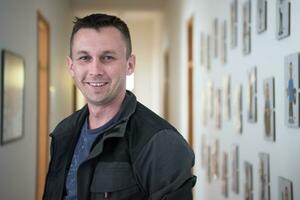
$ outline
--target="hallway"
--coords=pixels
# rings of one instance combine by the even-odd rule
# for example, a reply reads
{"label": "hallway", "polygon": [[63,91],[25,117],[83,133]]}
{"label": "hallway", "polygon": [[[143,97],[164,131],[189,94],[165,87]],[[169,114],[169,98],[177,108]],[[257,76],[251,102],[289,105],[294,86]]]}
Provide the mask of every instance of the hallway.
{"label": "hallway", "polygon": [[[39,184],[39,178],[44,176],[38,173],[43,152],[45,161],[49,153],[48,136],[39,129],[42,125],[50,133],[61,120],[82,106],[84,102],[79,92],[75,88],[66,64],[66,59],[69,53],[69,38],[74,17],[81,17],[94,12],[104,12],[117,15],[127,23],[131,33],[134,54],[138,58],[134,76],[128,77],[128,87],[137,97],[139,101],[173,124],[192,146],[196,156],[195,165],[193,171],[198,178],[194,191],[194,200],[221,200],[226,199],[235,200],[246,199],[247,194],[258,200],[263,194],[265,199],[282,200],[287,187],[289,199],[300,200],[300,177],[297,172],[300,165],[299,129],[300,125],[300,53],[299,43],[300,27],[298,23],[300,2],[287,0],[280,1],[262,0],[155,0],[149,1],[140,0],[0,0],[0,49],[15,53],[24,62],[23,107],[23,118],[16,125],[22,129],[20,137],[6,142],[3,129],[1,135],[0,156],[0,200],[30,200],[39,199],[43,186]],[[41,17],[48,25],[49,43],[43,43],[39,27],[44,26],[39,24]],[[47,103],[47,115],[41,110],[40,103]],[[13,104],[2,107],[1,112],[18,106]],[[39,99],[44,90],[47,101]],[[47,75],[41,75],[41,69],[47,69]],[[4,61],[2,56],[1,62],[3,70]],[[2,102],[5,95],[2,88]],[[289,101],[293,96],[294,102]],[[41,135],[45,140],[41,142]]]}

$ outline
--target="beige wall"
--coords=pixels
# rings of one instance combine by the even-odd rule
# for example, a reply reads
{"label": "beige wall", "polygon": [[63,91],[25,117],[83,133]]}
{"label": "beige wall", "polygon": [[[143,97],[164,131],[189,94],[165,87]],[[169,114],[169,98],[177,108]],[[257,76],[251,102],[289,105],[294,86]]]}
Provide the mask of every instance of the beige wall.
{"label": "beige wall", "polygon": [[0,189],[1,199],[14,200],[35,199],[36,157],[37,111],[37,47],[37,11],[39,10],[49,22],[50,26],[50,35],[51,39],[50,44],[50,77],[51,92],[50,102],[51,103],[50,126],[51,130],[59,120],[70,113],[72,108],[71,83],[70,79],[66,78],[66,71],[64,59],[67,54],[67,46],[68,42],[66,34],[68,25],[67,27],[66,21],[69,16],[70,10],[70,6],[68,1],[62,2],[58,0],[25,0],[21,1],[15,0],[0,0],[0,25],[1,29],[0,40],[0,49],[6,49],[17,53],[23,56],[25,60],[25,99],[24,138],[15,142],[0,147]]}

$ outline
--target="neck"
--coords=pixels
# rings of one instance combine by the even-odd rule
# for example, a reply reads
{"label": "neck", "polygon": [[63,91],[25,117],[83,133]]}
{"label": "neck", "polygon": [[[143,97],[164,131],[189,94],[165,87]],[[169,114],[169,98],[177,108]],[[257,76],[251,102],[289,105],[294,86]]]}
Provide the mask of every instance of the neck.
{"label": "neck", "polygon": [[125,91],[116,98],[110,104],[106,105],[100,105],[88,104],[89,114],[89,127],[90,129],[94,129],[102,126],[105,124],[115,116],[120,109],[121,106],[124,98],[125,96],[126,91]]}

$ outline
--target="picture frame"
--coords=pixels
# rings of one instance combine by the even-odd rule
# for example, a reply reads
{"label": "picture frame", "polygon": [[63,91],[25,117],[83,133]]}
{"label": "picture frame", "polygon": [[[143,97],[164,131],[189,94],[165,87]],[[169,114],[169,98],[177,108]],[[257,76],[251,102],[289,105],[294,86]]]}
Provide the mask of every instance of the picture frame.
{"label": "picture frame", "polygon": [[253,169],[252,164],[246,161],[245,160],[244,165],[245,178],[244,187],[244,200],[253,200]]}
{"label": "picture frame", "polygon": [[238,0],[232,0],[232,2],[230,4],[230,27],[231,41],[230,39],[231,47],[232,49],[236,47],[237,47],[238,43]]}
{"label": "picture frame", "polygon": [[276,19],[276,36],[278,40],[288,37],[290,34],[290,19],[291,21],[290,16],[291,5],[290,0],[277,0],[276,7],[276,14],[277,12]]}
{"label": "picture frame", "polygon": [[259,153],[259,191],[259,200],[270,200],[270,173],[269,158],[269,154],[265,153]]}
{"label": "picture frame", "polygon": [[279,200],[293,200],[293,185],[292,181],[289,180],[283,177],[279,177],[278,179],[279,193]]}
{"label": "picture frame", "polygon": [[243,54],[246,55],[250,54],[251,50],[251,0],[248,0],[243,3],[243,32],[242,36],[243,42]]}
{"label": "picture frame", "polygon": [[249,69],[247,74],[248,78],[247,98],[247,102],[248,108],[247,109],[248,122],[255,123],[257,122],[257,68],[255,67],[251,67],[253,68]]}
{"label": "picture frame", "polygon": [[212,178],[211,167],[211,147],[212,146],[208,145],[206,147],[206,172],[207,182],[210,183],[211,183]]}
{"label": "picture frame", "polygon": [[299,81],[300,79],[300,74],[299,76],[300,68],[300,53],[292,53],[294,54],[287,55],[285,58],[284,71],[285,81],[285,123],[287,127],[294,128],[298,128],[300,125],[300,110],[299,112],[300,105],[299,101],[300,85]]}
{"label": "picture frame", "polygon": [[231,187],[233,192],[237,194],[239,194],[239,150],[238,145],[234,144],[232,147],[232,182]]}
{"label": "picture frame", "polygon": [[256,25],[257,33],[262,33],[267,30],[267,4],[268,4],[267,0],[257,0],[256,18]]}
{"label": "picture frame", "polygon": [[216,139],[213,144],[212,148],[211,157],[211,173],[213,177],[213,179],[218,179],[219,177],[219,140]]}
{"label": "picture frame", "polygon": [[223,118],[226,120],[230,120],[231,118],[231,77],[229,75],[225,75],[223,78],[223,107]]}
{"label": "picture frame", "polygon": [[228,192],[229,194],[228,189],[228,153],[224,152],[223,153],[222,163],[222,167],[221,184],[221,188],[222,194],[226,199],[228,196]]}
{"label": "picture frame", "polygon": [[206,66],[206,50],[205,52],[206,46],[206,37],[204,32],[201,32],[200,35],[200,60],[201,66]]}
{"label": "picture frame", "polygon": [[243,128],[243,117],[242,113],[243,107],[242,102],[242,86],[243,85],[239,84],[235,86],[234,99],[234,104],[233,102],[234,108],[234,119],[233,117],[234,125],[234,129],[235,129],[237,133],[242,134]]}
{"label": "picture frame", "polygon": [[220,59],[222,65],[223,63],[223,65],[227,63],[227,23],[225,19],[222,24],[221,22],[221,30],[220,47]]}
{"label": "picture frame", "polygon": [[209,35],[207,35],[206,40],[206,66],[208,72],[211,68],[211,36]]}
{"label": "picture frame", "polygon": [[222,100],[221,89],[217,88],[216,87],[215,92],[214,105],[215,111],[214,116],[215,126],[217,129],[221,129],[222,127]]}
{"label": "picture frame", "polygon": [[205,134],[202,134],[201,139],[201,164],[202,168],[205,168],[207,164],[206,163],[207,159],[206,161],[206,138]]}
{"label": "picture frame", "polygon": [[263,110],[264,116],[264,135],[265,139],[271,141],[275,141],[275,133],[276,129],[275,122],[276,124],[275,115],[275,81],[274,77],[270,77],[270,78],[265,79],[263,83],[264,99],[264,112]]}
{"label": "picture frame", "polygon": [[218,56],[218,45],[219,29],[219,22],[218,18],[215,18],[213,21],[213,39],[214,43],[213,41],[214,45],[213,45],[214,47],[213,49],[214,53],[214,58],[217,58]]}
{"label": "picture frame", "polygon": [[1,72],[0,91],[1,95],[0,102],[1,107],[0,118],[1,142],[2,145],[21,139],[24,135],[24,105],[25,93],[24,89],[25,79],[25,62],[22,56],[7,50],[2,50],[1,55]]}

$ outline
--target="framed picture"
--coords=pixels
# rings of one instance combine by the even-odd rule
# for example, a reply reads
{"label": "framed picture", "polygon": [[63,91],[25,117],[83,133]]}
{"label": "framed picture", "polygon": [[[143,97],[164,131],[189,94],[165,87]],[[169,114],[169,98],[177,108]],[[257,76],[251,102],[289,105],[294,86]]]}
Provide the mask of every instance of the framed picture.
{"label": "framed picture", "polygon": [[227,61],[227,23],[228,22],[224,21],[223,22],[221,25],[221,36],[220,40],[221,42],[220,47],[221,45],[220,50],[220,54],[221,64],[225,64]]}
{"label": "framed picture", "polygon": [[246,55],[250,53],[251,51],[251,2],[252,1],[248,0],[243,4],[243,39],[243,54]]}
{"label": "framed picture", "polygon": [[257,33],[261,33],[265,31],[266,31],[267,27],[267,0],[257,0],[257,11],[256,15],[257,17],[256,23]]}
{"label": "framed picture", "polygon": [[229,75],[227,75],[223,77],[223,109],[223,118],[227,120],[230,120],[231,116],[231,80]]}
{"label": "framed picture", "polygon": [[240,84],[238,85],[237,85],[235,89],[234,100],[234,119],[233,117],[234,122],[234,126],[236,131],[241,134],[243,129],[243,125],[242,104],[242,85]]}
{"label": "framed picture", "polygon": [[275,141],[275,81],[274,77],[272,77],[264,80],[263,86],[264,96],[264,135],[266,140]]}
{"label": "framed picture", "polygon": [[247,96],[248,110],[247,115],[248,113],[248,121],[253,123],[257,122],[257,71],[255,66],[248,71],[248,87]]}
{"label": "framed picture", "polygon": [[232,186],[231,184],[232,188],[232,191],[237,194],[239,193],[239,163],[238,165],[239,161],[239,156],[238,147],[237,145],[233,145],[232,148]]}
{"label": "framed picture", "polygon": [[220,178],[219,177],[219,141],[216,139],[214,142],[213,147],[212,145],[211,160],[211,173],[214,179]]}
{"label": "framed picture", "polygon": [[201,121],[203,126],[206,126],[207,124],[208,117],[207,114],[207,91],[205,87],[203,87],[201,91],[201,98],[200,96],[201,100],[200,99],[201,103],[200,101],[201,112]]}
{"label": "framed picture", "polygon": [[222,125],[222,104],[221,89],[216,89],[215,92],[214,104],[215,112],[214,116],[215,122],[215,126],[217,129],[221,129]]}
{"label": "framed picture", "polygon": [[223,152],[222,167],[221,184],[221,188],[222,194],[224,197],[228,197],[228,154],[225,152]]}
{"label": "framed picture", "polygon": [[232,0],[231,4],[230,5],[230,24],[231,42],[231,48],[233,48],[237,47],[238,41],[238,9],[238,0]]}
{"label": "framed picture", "polygon": [[206,55],[205,48],[206,50],[205,44],[206,46],[205,41],[205,37],[206,37],[204,33],[202,32],[201,31],[200,38],[200,60],[201,66],[205,66],[207,64],[205,63],[206,59],[205,61],[206,58],[205,53]]}
{"label": "framed picture", "polygon": [[211,51],[210,53],[211,49],[211,39],[210,35],[207,35],[206,42],[206,67],[208,71],[211,69]]}
{"label": "framed picture", "polygon": [[300,106],[299,105],[299,89],[300,87],[299,82],[299,77],[300,55],[299,53],[296,53],[286,56],[285,59],[284,73],[285,79],[285,119],[286,125],[289,127],[299,127],[300,123],[299,110]]}
{"label": "framed picture", "polygon": [[206,138],[205,134],[202,134],[201,141],[201,162],[202,168],[205,168],[206,166],[206,154],[205,156],[206,152]]}
{"label": "framed picture", "polygon": [[214,85],[212,81],[208,81],[207,86],[207,100],[208,114],[211,119],[213,119],[215,110],[213,102],[214,102],[214,97],[215,99],[214,92]]}
{"label": "framed picture", "polygon": [[269,154],[265,153],[260,153],[259,156],[259,200],[270,200],[270,177],[269,160]]}
{"label": "framed picture", "polygon": [[289,180],[285,178],[281,177],[279,177],[279,182],[278,180],[279,184],[278,183],[279,187],[279,200],[293,200],[293,186],[292,181]]}
{"label": "framed picture", "polygon": [[245,175],[244,192],[244,199],[247,200],[253,200],[253,175],[252,164],[248,162],[245,161],[244,164]]}
{"label": "framed picture", "polygon": [[289,36],[290,34],[290,9],[291,5],[290,0],[277,0],[277,4],[276,9],[277,14],[276,33],[277,39],[282,39]]}
{"label": "framed picture", "polygon": [[213,36],[214,40],[213,38],[214,44],[214,58],[217,58],[218,56],[218,45],[219,29],[219,23],[218,18],[215,18],[213,21]]}
{"label": "framed picture", "polygon": [[212,176],[211,169],[211,147],[212,146],[208,145],[206,147],[206,160],[207,158],[206,162],[207,166],[206,164],[206,175],[208,183],[211,183]]}
{"label": "framed picture", "polygon": [[19,139],[23,137],[24,133],[24,96],[25,67],[25,63],[23,58],[16,54],[6,50],[2,50],[2,59],[1,73],[0,71],[1,77],[0,85],[1,95],[0,102],[1,108],[0,116],[1,140],[1,144],[5,144]]}

